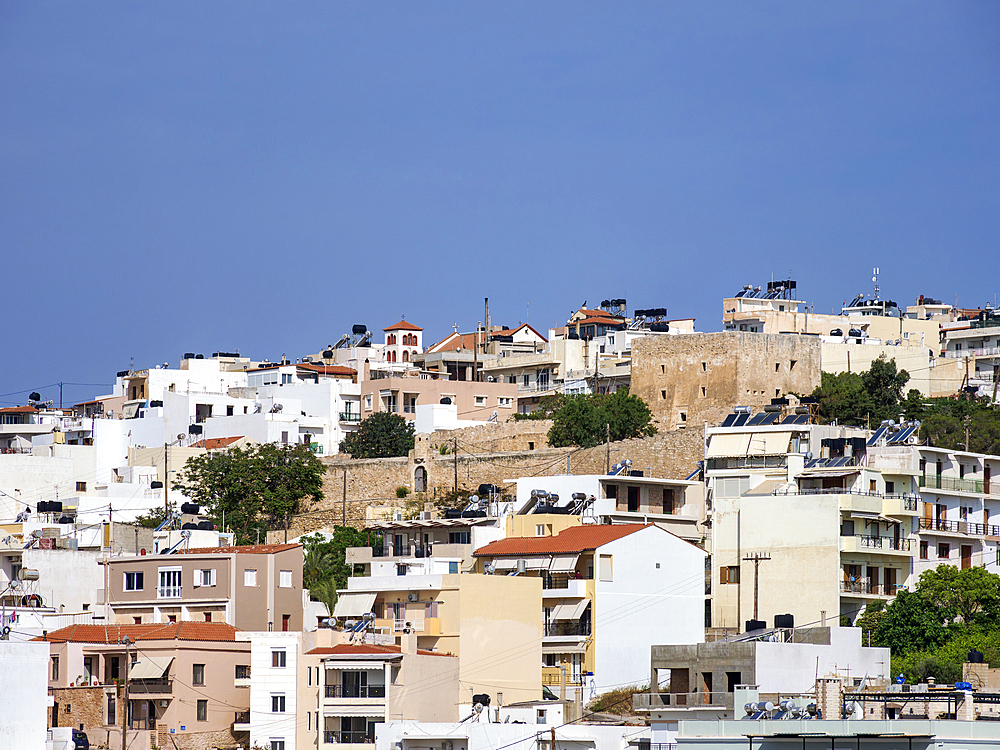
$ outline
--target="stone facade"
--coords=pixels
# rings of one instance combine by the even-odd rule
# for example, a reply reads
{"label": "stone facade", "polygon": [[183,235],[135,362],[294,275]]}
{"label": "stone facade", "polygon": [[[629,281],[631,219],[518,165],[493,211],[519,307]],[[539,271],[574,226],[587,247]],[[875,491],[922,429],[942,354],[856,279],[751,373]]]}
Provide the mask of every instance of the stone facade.
{"label": "stone facade", "polygon": [[[544,436],[551,423],[546,421],[527,421],[493,426],[458,431],[418,436],[414,450],[405,458],[354,460],[344,457],[327,457],[323,500],[301,510],[290,522],[288,536],[293,537],[306,532],[343,523],[359,528],[365,527],[367,507],[376,506],[413,510],[414,502],[430,502],[453,490],[457,473],[458,486],[474,492],[480,484],[495,484],[513,494],[513,480],[524,476],[605,473],[608,449],[603,444],[589,449],[544,447]],[[704,456],[703,429],[693,428],[658,434],[649,438],[625,440],[611,444],[610,461],[612,465],[626,458],[632,461],[632,468],[666,478],[683,479],[696,469],[696,463]],[[268,541],[283,541],[285,531],[268,533]],[[424,493],[417,493],[417,478],[426,473]],[[540,446],[534,449],[495,450],[502,446],[514,448],[525,444]],[[406,487],[410,494],[402,500],[395,495],[398,487]],[[344,491],[344,475],[347,479],[346,503]],[[526,426],[520,434],[516,425]]]}
{"label": "stone facade", "polygon": [[820,342],[815,337],[734,332],[692,334],[680,336],[652,336],[639,338],[632,344],[631,393],[640,397],[650,406],[660,430],[675,430],[686,425],[718,425],[735,405],[764,407],[774,398],[789,394],[808,395],[820,384]]}
{"label": "stone facade", "polygon": [[[92,730],[99,729],[97,734],[103,736],[105,724],[105,686],[79,686],[78,687],[50,688],[48,693],[52,696],[55,705],[49,711],[48,726],[72,727],[78,729],[82,729],[90,734]],[[116,731],[113,727],[109,731]]]}

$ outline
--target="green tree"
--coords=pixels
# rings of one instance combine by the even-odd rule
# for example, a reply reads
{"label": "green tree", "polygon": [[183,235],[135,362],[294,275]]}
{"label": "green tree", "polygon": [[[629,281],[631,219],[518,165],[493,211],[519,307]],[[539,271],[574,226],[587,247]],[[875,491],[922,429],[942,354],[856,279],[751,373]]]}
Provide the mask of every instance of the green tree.
{"label": "green tree", "polygon": [[900,590],[887,608],[884,615],[879,621],[873,635],[873,643],[883,644],[889,648],[894,656],[937,648],[947,640],[948,632],[945,626],[946,618],[939,608],[918,593]]}
{"label": "green tree", "polygon": [[899,412],[899,405],[903,398],[903,388],[909,380],[909,374],[904,370],[898,370],[894,359],[887,360],[883,354],[872,363],[869,369],[861,375],[863,388],[867,394],[872,409],[871,420],[872,424],[877,424],[883,420],[890,419],[897,417]]}
{"label": "green tree", "polygon": [[[137,517],[136,524],[141,527],[155,529],[163,522],[166,516],[166,509],[159,507],[152,509],[147,513]],[[169,502],[169,513],[176,513],[176,503]]]}
{"label": "green tree", "polygon": [[361,422],[357,430],[346,437],[341,443],[341,449],[355,458],[382,458],[406,456],[415,444],[415,429],[412,423],[408,422],[399,415],[388,412],[377,412]]}
{"label": "green tree", "polygon": [[862,646],[884,646],[886,645],[878,641],[879,635],[879,627],[886,614],[886,607],[884,601],[873,601],[868,604],[856,622],[856,626],[862,629]]}
{"label": "green tree", "polygon": [[894,359],[886,360],[884,355],[873,362],[869,370],[862,373],[821,373],[821,385],[815,389],[812,395],[817,399],[817,414],[823,421],[855,425],[878,425],[880,421],[897,417],[902,403],[902,391],[910,377],[905,370],[897,370]]}
{"label": "green tree", "polygon": [[175,486],[193,500],[204,506],[208,514],[219,523],[225,516],[225,525],[235,533],[237,544],[255,543],[260,535],[284,522],[285,516],[296,513],[301,502],[307,498],[322,499],[322,479],[326,468],[305,445],[279,445],[265,443],[214,451],[189,458],[178,476]]}
{"label": "green tree", "polygon": [[967,626],[981,620],[984,624],[995,623],[1000,615],[1000,576],[991,573],[981,567],[972,567],[960,570],[956,566],[944,564],[927,570],[920,575],[916,590],[925,601],[937,607],[942,615],[949,621],[959,617]]}
{"label": "green tree", "polygon": [[562,397],[552,414],[553,425],[548,432],[548,444],[554,447],[572,446],[591,447],[604,442],[608,433],[612,441],[655,435],[657,430],[651,425],[652,415],[646,403],[638,397],[630,395],[624,388],[610,395],[579,395]]}
{"label": "green tree", "polygon": [[361,570],[361,566],[351,566],[346,561],[346,548],[351,547],[369,547],[367,534],[352,527],[335,526],[328,535],[318,533],[302,537],[300,541],[305,548],[303,575],[304,586],[312,592],[314,587],[327,580],[332,581],[336,589],[346,588],[348,579],[352,574]]}

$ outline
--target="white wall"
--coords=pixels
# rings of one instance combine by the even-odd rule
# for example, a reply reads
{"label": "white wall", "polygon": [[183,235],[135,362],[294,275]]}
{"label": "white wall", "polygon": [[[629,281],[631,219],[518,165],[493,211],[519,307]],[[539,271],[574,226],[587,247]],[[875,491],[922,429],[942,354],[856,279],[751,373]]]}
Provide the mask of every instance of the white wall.
{"label": "white wall", "polygon": [[[286,750],[296,750],[297,708],[296,699],[298,655],[300,651],[302,634],[298,632],[252,632],[237,634],[237,640],[248,640],[251,645],[250,730],[250,746],[267,747],[270,738],[284,738]],[[285,648],[287,665],[283,668],[271,668],[273,648]],[[285,693],[285,714],[272,714],[272,693]]]}
{"label": "white wall", "polygon": [[[453,750],[495,750],[513,745],[520,750],[530,750],[538,745],[534,737],[547,740],[551,730],[548,725],[531,724],[465,723],[427,723],[395,721],[376,725],[376,738],[374,750],[392,750],[395,743],[401,743],[402,750],[440,750],[445,739],[451,740]],[[604,726],[592,724],[570,724],[556,728],[556,745],[563,748],[614,750],[650,737],[649,727],[625,726]]]}
{"label": "white wall", "polygon": [[32,642],[0,641],[0,683],[4,698],[4,705],[0,715],[0,747],[22,750],[41,750],[45,748],[48,700],[47,685],[49,658],[49,647],[48,643]]}
{"label": "white wall", "polygon": [[600,581],[600,564],[595,566],[595,598],[592,630],[595,643],[595,681],[597,694],[621,685],[644,684],[648,681],[650,647],[655,644],[694,644],[704,641],[705,563],[706,552],[658,527],[648,527],[598,548],[597,554],[612,554],[613,581]]}
{"label": "white wall", "polygon": [[60,549],[51,550],[29,549],[22,552],[23,567],[39,571],[38,590],[46,607],[54,607],[57,611],[80,612],[86,603],[92,611],[103,610],[103,606],[98,606],[100,592],[104,589],[103,567],[97,563],[100,555],[97,551]]}
{"label": "white wall", "polygon": [[761,692],[779,692],[783,693],[806,692],[814,690],[817,668],[820,677],[831,673],[843,675],[849,671],[850,677],[888,678],[890,670],[890,653],[888,648],[874,648],[862,647],[860,628],[831,627],[831,645],[814,644],[774,643],[763,642],[756,644],[756,681]]}

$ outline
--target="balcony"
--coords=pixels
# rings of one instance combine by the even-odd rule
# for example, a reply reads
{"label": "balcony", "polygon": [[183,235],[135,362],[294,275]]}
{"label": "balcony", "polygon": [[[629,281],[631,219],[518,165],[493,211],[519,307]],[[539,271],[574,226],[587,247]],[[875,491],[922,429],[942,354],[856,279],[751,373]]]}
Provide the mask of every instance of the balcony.
{"label": "balcony", "polygon": [[327,684],[324,689],[325,697],[330,698],[385,698],[385,685],[356,685],[352,686],[334,685]]}
{"label": "balcony", "polygon": [[841,552],[863,552],[893,554],[910,554],[912,545],[910,539],[878,536],[860,535],[841,536]]}
{"label": "balcony", "polygon": [[661,692],[653,693],[637,693],[633,695],[633,709],[637,712],[645,712],[673,708],[688,708],[702,706],[731,707],[733,702],[733,694],[725,692],[714,692],[676,693]]}
{"label": "balcony", "polygon": [[563,599],[582,598],[587,596],[587,580],[583,579],[568,579],[564,577],[558,577],[552,578],[544,577],[542,586],[543,590],[542,594],[543,598],[556,598]]}
{"label": "balcony", "polygon": [[889,516],[911,515],[915,515],[917,511],[917,504],[919,496],[910,494],[891,494],[885,496],[882,513]]}
{"label": "balcony", "polygon": [[182,598],[182,586],[162,586],[157,588],[157,599],[178,599]]}
{"label": "balcony", "polygon": [[331,731],[327,730],[323,732],[323,744],[374,744],[375,738],[365,732],[353,731]]}
{"label": "balcony", "polygon": [[[553,671],[549,668],[544,668],[542,676],[542,684],[548,686],[560,686],[562,682],[561,670],[557,668]],[[566,679],[566,686],[579,686],[583,684],[583,679],[581,674],[573,674],[567,670]]]}
{"label": "balcony", "polygon": [[919,480],[921,488],[944,490],[945,491],[996,495],[1000,495],[1000,483],[986,483],[982,480],[936,475],[922,475]]}
{"label": "balcony", "polygon": [[128,686],[128,691],[131,696],[146,694],[163,694],[172,693],[172,680],[160,678],[162,679],[134,680],[130,680]]}
{"label": "balcony", "polygon": [[233,731],[249,731],[250,725],[250,710],[244,711],[236,711],[234,715],[234,722]]}
{"label": "balcony", "polygon": [[341,422],[354,423],[359,423],[362,419],[361,414],[353,412],[340,412],[339,417]]}
{"label": "balcony", "polygon": [[919,518],[919,526],[921,530],[976,536],[1000,536],[1000,526],[975,523],[964,521],[953,521],[924,518]]}
{"label": "balcony", "polygon": [[855,581],[841,581],[840,586],[840,590],[842,594],[853,595],[861,597],[890,597],[895,596],[897,592],[905,587],[901,584],[885,584],[871,583],[866,580],[857,580]]}
{"label": "balcony", "polygon": [[591,628],[590,623],[583,623],[568,621],[555,621],[544,625],[544,637],[577,636],[582,637],[591,635]]}

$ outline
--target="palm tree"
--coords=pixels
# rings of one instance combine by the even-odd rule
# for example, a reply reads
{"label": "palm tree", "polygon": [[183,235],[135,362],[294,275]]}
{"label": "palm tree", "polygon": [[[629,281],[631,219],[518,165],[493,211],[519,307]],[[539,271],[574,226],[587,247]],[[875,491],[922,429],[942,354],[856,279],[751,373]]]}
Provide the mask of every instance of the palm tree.
{"label": "palm tree", "polygon": [[315,582],[313,586],[309,587],[310,598],[322,602],[325,606],[329,616],[332,616],[338,597],[337,592],[337,585],[332,577]]}
{"label": "palm tree", "polygon": [[335,559],[332,552],[314,547],[306,551],[303,560],[303,585],[310,590],[323,580],[330,578],[333,572],[335,564]]}

